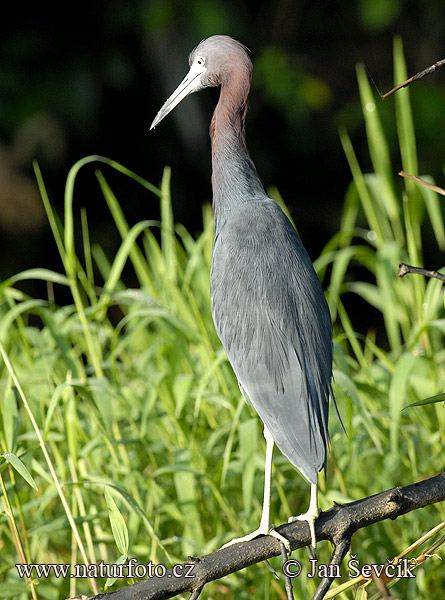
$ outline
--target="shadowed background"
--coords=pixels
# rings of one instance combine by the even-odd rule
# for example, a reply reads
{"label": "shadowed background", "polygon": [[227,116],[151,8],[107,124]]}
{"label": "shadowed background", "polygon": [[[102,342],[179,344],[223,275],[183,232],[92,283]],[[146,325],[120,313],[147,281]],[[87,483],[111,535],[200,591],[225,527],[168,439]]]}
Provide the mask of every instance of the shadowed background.
{"label": "shadowed background", "polygon": [[[89,154],[107,155],[157,185],[165,165],[171,164],[175,220],[199,235],[202,205],[211,201],[209,122],[219,91],[210,89],[185,99],[154,132],[148,131],[155,114],[188,71],[187,54],[202,39],[217,32],[231,35],[250,47],[254,66],[246,140],[265,187],[278,186],[323,281],[334,320],[334,391],[348,436],[332,410],[327,479],[320,478],[321,509],[428,478],[443,469],[445,363],[443,285],[419,276],[396,277],[399,260],[436,268],[443,265],[445,230],[440,226],[444,197],[422,195],[417,185],[405,185],[396,171],[415,165],[418,153],[420,175],[430,174],[444,186],[444,68],[382,102],[377,93],[393,88],[393,38],[402,35],[410,75],[445,57],[443,1],[361,0],[246,2],[198,0],[117,1],[62,4],[10,3],[0,0],[0,259],[0,505],[0,597],[21,598],[35,588],[18,578],[16,562],[54,564],[114,564],[131,556],[169,566],[212,551],[229,539],[252,530],[259,523],[263,488],[264,441],[260,422],[244,401],[211,322],[209,284],[212,225],[207,203],[203,231],[194,241],[181,226],[173,229],[168,192],[163,195],[162,229],[145,221],[158,217],[158,197],[104,162],[85,162],[75,178],[73,211],[71,188],[67,193],[66,254],[48,229],[31,163],[37,159],[53,206],[62,218],[64,185],[72,165]],[[441,504],[363,529],[354,536],[351,550],[363,564],[384,564],[445,519]],[[432,539],[410,553],[420,559],[415,578],[399,580],[391,595],[409,600],[443,597],[445,566]],[[271,507],[273,523],[284,522],[308,503],[308,486],[282,454],[275,452]],[[283,598],[284,587],[259,565],[211,585],[202,596],[217,599]],[[85,578],[41,578],[35,595],[49,600],[91,593],[93,586]],[[354,185],[339,137],[339,126],[346,126],[365,177],[356,171]],[[293,580],[296,598],[309,598],[315,591],[315,580],[303,576]],[[401,79],[405,64],[399,37],[395,40],[396,67]],[[366,71],[359,69],[362,110],[354,65],[364,62],[376,96],[370,92]],[[319,564],[329,563],[330,544],[319,544]],[[86,209],[89,235],[81,236],[80,209]],[[43,268],[7,281],[1,280],[31,267]],[[70,218],[74,213],[77,249],[73,249]],[[342,138],[351,163],[351,148],[342,127]],[[305,569],[308,564],[304,550],[298,558]],[[413,115],[418,147],[409,126]],[[433,397],[436,403],[413,406]]]}
{"label": "shadowed background", "polygon": [[[402,35],[410,75],[444,57],[445,19],[442,0],[423,2],[412,0],[297,1],[264,2],[147,0],[135,2],[97,1],[76,4],[69,12],[31,3],[24,9],[12,8],[12,13],[0,23],[0,279],[34,266],[60,267],[34,178],[31,161],[38,160],[52,202],[62,214],[63,188],[68,170],[77,159],[89,154],[101,154],[114,159],[158,185],[165,163],[172,166],[172,195],[176,219],[194,233],[201,229],[201,204],[211,200],[209,122],[219,92],[215,89],[189,98],[153,133],[148,128],[157,111],[188,70],[187,55],[202,38],[218,33],[229,34],[250,47],[254,68],[247,124],[247,142],[264,186],[276,185],[288,205],[312,260],[338,228],[343,198],[351,177],[338,137],[338,125],[346,125],[364,171],[370,166],[355,76],[355,63],[364,62],[377,90],[383,93],[392,87],[392,43],[394,34]],[[442,122],[445,104],[444,73],[438,72],[411,87],[421,173],[431,173],[441,185],[444,150]],[[76,185],[76,202],[87,209],[92,238],[106,250],[113,251],[119,245],[99,195],[95,195],[93,168],[82,172]],[[111,172],[106,174],[120,199],[130,223],[158,216],[158,207],[139,187]],[[394,168],[400,168],[391,98],[378,105],[392,146]],[[434,268],[441,266],[440,258],[425,243],[425,263]],[[27,293],[40,293],[39,283],[27,283]],[[369,322],[357,326],[365,330]]]}

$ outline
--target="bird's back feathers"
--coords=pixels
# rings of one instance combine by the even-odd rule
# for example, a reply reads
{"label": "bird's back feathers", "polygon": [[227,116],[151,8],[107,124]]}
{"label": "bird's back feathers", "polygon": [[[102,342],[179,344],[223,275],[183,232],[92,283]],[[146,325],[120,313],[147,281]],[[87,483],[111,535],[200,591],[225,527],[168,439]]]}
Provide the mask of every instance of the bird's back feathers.
{"label": "bird's back feathers", "polygon": [[280,449],[311,483],[316,483],[318,472],[325,466],[327,445],[329,440],[328,425],[329,396],[331,392],[332,354],[332,333],[329,311],[322,289],[311,262],[295,230],[279,206],[269,198],[245,200],[216,233],[213,254],[211,278],[212,312],[217,332],[224,346],[243,393],[251,402]]}

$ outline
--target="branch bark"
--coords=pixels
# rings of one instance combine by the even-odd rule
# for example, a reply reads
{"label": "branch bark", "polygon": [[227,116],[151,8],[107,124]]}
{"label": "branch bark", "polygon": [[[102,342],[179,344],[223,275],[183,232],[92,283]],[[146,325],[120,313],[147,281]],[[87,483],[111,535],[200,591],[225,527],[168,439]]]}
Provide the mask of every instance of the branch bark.
{"label": "branch bark", "polygon": [[405,81],[392,89],[388,92],[382,95],[382,100],[388,97],[398,90],[407,86],[411,83],[433,72],[438,68],[443,66],[445,63],[445,59],[438,61],[429,67],[422,71],[409,78]]}
{"label": "branch bark", "polygon": [[401,171],[397,174],[400,176],[414,181],[432,190],[441,195],[445,196],[445,190],[442,188],[433,184],[432,184],[417,176],[412,175],[407,173],[403,171]]}
{"label": "branch bark", "polygon": [[[331,559],[331,564],[340,564],[349,549],[352,535],[360,529],[386,519],[394,519],[409,512],[445,500],[445,469],[440,474],[425,480],[402,487],[397,487],[363,499],[342,505],[335,504],[329,511],[321,513],[315,524],[317,540],[329,540],[336,546]],[[205,584],[282,553],[279,540],[270,536],[261,536],[250,541],[240,543],[201,557],[191,558],[184,564],[193,564],[192,577],[186,577],[187,569],[182,570],[184,576],[176,577],[171,569],[163,578],[154,577],[112,592],[100,594],[89,598],[91,600],[163,600],[188,591],[196,597]],[[310,533],[306,523],[298,521],[280,526],[276,529],[289,540],[293,551],[310,544]],[[323,578],[313,599],[321,600],[325,595],[333,579]]]}
{"label": "branch bark", "polygon": [[412,273],[424,275],[424,276],[438,279],[445,282],[445,275],[433,270],[426,269],[419,267],[412,266],[405,263],[400,263],[399,266],[400,272],[396,275],[399,277],[403,277],[407,274]]}

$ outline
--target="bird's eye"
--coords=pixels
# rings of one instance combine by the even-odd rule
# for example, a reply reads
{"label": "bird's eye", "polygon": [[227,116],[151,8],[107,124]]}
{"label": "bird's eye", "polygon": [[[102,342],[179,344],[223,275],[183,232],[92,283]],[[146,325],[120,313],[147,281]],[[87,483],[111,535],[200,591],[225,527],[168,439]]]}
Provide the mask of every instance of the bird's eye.
{"label": "bird's eye", "polygon": [[203,57],[197,57],[195,60],[195,61],[199,66],[203,66],[205,63],[205,58]]}

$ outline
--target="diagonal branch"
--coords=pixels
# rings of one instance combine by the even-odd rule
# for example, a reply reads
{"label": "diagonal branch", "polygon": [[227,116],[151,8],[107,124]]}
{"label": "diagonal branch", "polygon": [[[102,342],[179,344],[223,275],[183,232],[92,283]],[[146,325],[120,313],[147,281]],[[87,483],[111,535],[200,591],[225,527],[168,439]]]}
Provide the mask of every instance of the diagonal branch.
{"label": "diagonal branch", "polygon": [[405,178],[410,179],[432,190],[441,195],[445,196],[445,190],[442,188],[433,184],[432,184],[417,176],[412,175],[407,173],[402,170],[397,174],[400,176]]}
{"label": "diagonal branch", "polygon": [[[326,512],[321,513],[315,524],[317,540],[329,540],[336,546],[329,564],[340,564],[349,548],[350,541],[353,534],[360,529],[386,519],[393,519],[412,511],[445,500],[445,469],[440,474],[420,482],[401,487],[397,487],[363,499],[342,505],[336,505]],[[280,541],[270,536],[261,536],[250,541],[239,543],[198,558],[191,558],[183,565],[194,565],[182,570],[183,576],[177,577],[171,569],[162,578],[154,577],[112,592],[88,598],[91,600],[162,600],[187,592],[195,592],[195,596],[205,584],[267,559],[281,554]],[[311,541],[307,523],[297,521],[277,528],[290,542],[292,550],[309,545]],[[329,578],[323,578],[313,600],[322,600],[332,582]]]}
{"label": "diagonal branch", "polygon": [[[350,547],[351,539],[348,535],[340,536],[339,540],[336,544],[335,549],[331,557],[327,571],[333,573],[332,567],[336,566],[340,566]],[[322,600],[326,594],[330,586],[334,580],[334,576],[324,576],[321,580],[314,595],[312,600]]]}
{"label": "diagonal branch", "polygon": [[433,270],[430,270],[419,267],[412,266],[405,263],[400,263],[399,266],[400,272],[396,275],[399,277],[403,277],[409,273],[414,273],[423,275],[431,278],[435,278],[445,282],[445,275]]}
{"label": "diagonal branch", "polygon": [[438,61],[429,67],[422,71],[409,78],[405,81],[392,89],[388,92],[382,95],[382,100],[388,97],[400,89],[407,86],[411,83],[417,80],[422,78],[426,75],[430,74],[436,70],[437,68],[442,67],[445,63],[445,59]]}

